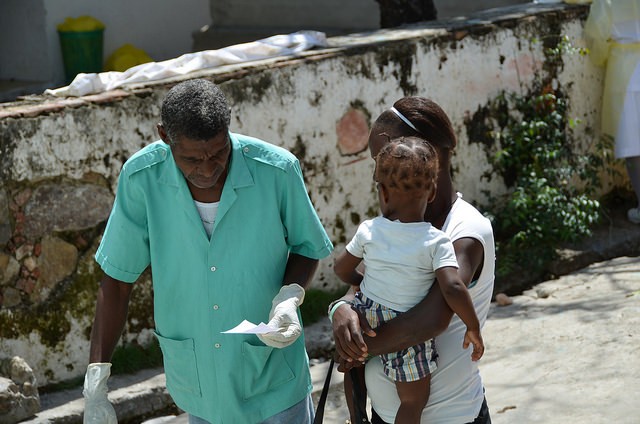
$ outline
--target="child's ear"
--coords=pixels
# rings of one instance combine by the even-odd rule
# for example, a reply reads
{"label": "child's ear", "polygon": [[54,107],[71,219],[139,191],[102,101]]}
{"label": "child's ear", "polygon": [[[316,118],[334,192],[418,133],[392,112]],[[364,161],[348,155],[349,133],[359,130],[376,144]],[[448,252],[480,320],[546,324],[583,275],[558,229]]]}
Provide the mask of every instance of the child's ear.
{"label": "child's ear", "polygon": [[430,203],[434,201],[435,200],[437,188],[436,184],[433,184],[431,188],[431,191],[429,196],[428,203]]}
{"label": "child's ear", "polygon": [[389,199],[389,192],[387,188],[384,184],[380,183],[378,183],[379,185],[379,189],[382,197],[385,203],[388,203]]}

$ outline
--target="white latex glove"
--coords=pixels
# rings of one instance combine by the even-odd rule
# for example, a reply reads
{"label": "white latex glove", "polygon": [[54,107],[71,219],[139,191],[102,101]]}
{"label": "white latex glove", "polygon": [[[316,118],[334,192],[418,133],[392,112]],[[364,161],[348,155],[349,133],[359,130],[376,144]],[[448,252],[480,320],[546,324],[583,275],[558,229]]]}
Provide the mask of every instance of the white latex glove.
{"label": "white latex glove", "polygon": [[302,332],[302,327],[299,320],[297,312],[298,308],[303,302],[305,294],[304,290],[300,285],[293,283],[282,287],[279,292],[274,298],[272,302],[272,308],[270,312],[268,324],[279,329],[278,331],[258,335],[259,339],[268,346],[279,348],[287,347],[296,341]]}
{"label": "white latex glove", "polygon": [[83,424],[117,424],[117,418],[114,408],[107,398],[107,381],[110,374],[111,363],[92,363],[88,365],[84,383],[83,395],[85,400],[85,406]]}

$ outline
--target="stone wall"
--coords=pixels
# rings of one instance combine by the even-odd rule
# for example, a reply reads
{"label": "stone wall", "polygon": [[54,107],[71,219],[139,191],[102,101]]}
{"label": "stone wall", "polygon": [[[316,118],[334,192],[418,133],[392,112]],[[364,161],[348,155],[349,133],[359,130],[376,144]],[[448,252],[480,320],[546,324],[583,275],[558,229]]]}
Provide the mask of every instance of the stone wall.
{"label": "stone wall", "polygon": [[[597,137],[603,70],[592,66],[586,56],[564,55],[562,66],[547,67],[545,49],[564,35],[579,46],[588,7],[531,4],[478,15],[467,21],[451,21],[330,39],[331,47],[288,57],[202,71],[191,76],[209,78],[220,84],[233,106],[232,131],[250,134],[290,149],[300,158],[311,198],[336,247],[340,250],[362,219],[376,214],[377,205],[371,180],[372,163],[365,145],[369,127],[377,115],[401,96],[417,94],[434,98],[449,114],[460,138],[454,161],[454,180],[466,199],[482,207],[488,201],[487,193],[505,193],[500,177],[493,176],[487,157],[496,150],[477,129],[487,105],[504,91],[527,93],[533,81],[551,68],[553,84],[561,87],[571,100],[571,114],[583,122],[574,132],[574,141],[580,149],[588,149]],[[0,107],[0,357],[21,356],[33,367],[40,386],[83,375],[87,362],[90,330],[100,272],[92,259],[113,200],[117,175],[123,162],[140,147],[155,140],[161,98],[177,80],[169,80],[81,98],[59,99],[35,96]],[[135,289],[123,342],[148,343],[153,322],[150,277],[145,274]],[[326,289],[338,287],[329,258],[323,262],[312,286]],[[601,189],[603,193],[625,181],[609,180]]]}
{"label": "stone wall", "polygon": [[20,422],[34,415],[40,411],[40,400],[35,377],[33,371],[23,359],[18,357],[0,359],[0,422],[7,424],[12,424]]}

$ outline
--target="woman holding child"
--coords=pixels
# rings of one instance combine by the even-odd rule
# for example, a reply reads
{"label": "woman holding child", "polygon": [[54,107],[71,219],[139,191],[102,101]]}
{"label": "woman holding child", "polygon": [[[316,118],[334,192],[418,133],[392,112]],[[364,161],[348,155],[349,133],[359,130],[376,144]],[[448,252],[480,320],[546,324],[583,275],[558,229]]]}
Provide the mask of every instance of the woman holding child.
{"label": "woman holding child", "polygon": [[[430,392],[428,402],[422,413],[421,422],[432,424],[482,424],[491,423],[483,386],[476,362],[472,360],[472,347],[462,348],[467,327],[448,305],[438,284],[434,284],[425,298],[412,308],[373,330],[351,307],[354,296],[353,290],[330,306],[337,351],[343,360],[354,364],[364,361],[368,356],[387,354],[403,350],[433,338],[437,354],[437,367],[430,377]],[[452,242],[458,266],[458,277],[467,288],[481,327],[486,320],[493,289],[495,257],[494,239],[490,222],[454,190],[450,172],[450,162],[456,139],[451,123],[444,111],[434,102],[422,97],[406,97],[397,101],[392,108],[382,113],[372,126],[369,141],[370,154],[375,159],[381,149],[393,139],[400,137],[417,137],[428,141],[435,149],[439,164],[435,197],[425,210],[424,221],[443,231]],[[385,375],[381,361],[371,360],[366,363],[366,383],[373,410],[372,424],[393,423],[400,405],[395,383]]]}

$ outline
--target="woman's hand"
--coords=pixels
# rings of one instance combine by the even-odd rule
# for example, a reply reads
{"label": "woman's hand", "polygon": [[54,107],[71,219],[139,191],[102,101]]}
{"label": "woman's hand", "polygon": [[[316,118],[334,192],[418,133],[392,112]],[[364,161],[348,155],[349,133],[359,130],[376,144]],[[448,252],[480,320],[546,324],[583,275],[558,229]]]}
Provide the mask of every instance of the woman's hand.
{"label": "woman's hand", "polygon": [[334,355],[334,360],[337,365],[337,371],[348,374],[351,369],[365,366],[365,362],[351,361],[346,359],[341,356],[336,352]]}
{"label": "woman's hand", "polygon": [[348,361],[353,361],[362,362],[368,357],[368,349],[363,337],[363,333],[370,337],[375,337],[376,333],[370,327],[365,317],[360,314],[347,303],[338,306],[334,313],[332,319],[333,332],[337,353],[343,358]]}

